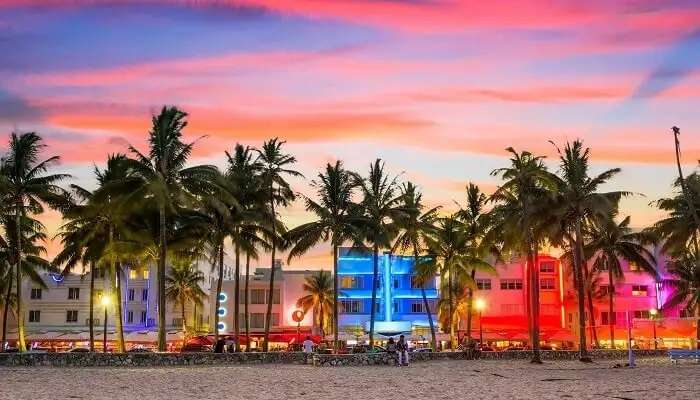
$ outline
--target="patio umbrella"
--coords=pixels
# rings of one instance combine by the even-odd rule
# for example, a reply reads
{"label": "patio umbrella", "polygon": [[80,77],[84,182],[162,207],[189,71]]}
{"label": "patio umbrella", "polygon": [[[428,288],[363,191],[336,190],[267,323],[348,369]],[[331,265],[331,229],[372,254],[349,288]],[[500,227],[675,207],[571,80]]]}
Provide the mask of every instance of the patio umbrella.
{"label": "patio umbrella", "polygon": [[33,333],[27,335],[26,338],[29,341],[33,341],[37,342],[44,341],[64,341],[63,337],[67,332],[49,331],[41,331]]}
{"label": "patio umbrella", "polygon": [[64,334],[60,337],[60,340],[63,341],[70,342],[68,341],[77,342],[89,341],[90,337],[88,332],[78,331],[71,331],[73,332],[68,332]]}
{"label": "patio umbrella", "polygon": [[153,331],[133,331],[125,334],[125,341],[131,343],[153,343],[157,342],[157,332]]}

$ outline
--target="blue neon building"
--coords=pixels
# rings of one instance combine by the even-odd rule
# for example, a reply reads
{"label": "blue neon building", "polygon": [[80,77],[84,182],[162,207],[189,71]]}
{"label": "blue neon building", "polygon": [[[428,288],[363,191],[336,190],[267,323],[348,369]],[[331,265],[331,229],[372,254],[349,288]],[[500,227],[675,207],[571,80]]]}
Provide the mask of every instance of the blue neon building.
{"label": "blue neon building", "polygon": [[[387,252],[379,256],[376,307],[375,331],[379,333],[393,334],[411,331],[415,328],[424,328],[429,326],[420,288],[415,279],[414,260],[411,256],[394,255]],[[360,326],[367,331],[369,330],[372,297],[373,259],[371,252],[353,248],[340,248],[338,260],[339,298],[339,327]],[[434,323],[437,325],[435,314],[438,293],[435,280],[432,280],[424,286]]]}

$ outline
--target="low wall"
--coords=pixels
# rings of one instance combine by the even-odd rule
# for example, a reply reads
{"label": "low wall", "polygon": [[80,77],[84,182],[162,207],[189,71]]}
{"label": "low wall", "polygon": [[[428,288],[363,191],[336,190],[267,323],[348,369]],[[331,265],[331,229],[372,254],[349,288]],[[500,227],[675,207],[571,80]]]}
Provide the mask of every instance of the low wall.
{"label": "low wall", "polygon": [[[439,360],[475,359],[490,360],[523,360],[532,358],[532,351],[503,351],[501,352],[477,352],[473,354],[461,352],[428,352],[410,353],[411,362],[417,362]],[[364,354],[338,355],[327,355],[317,354],[313,356],[313,366],[352,366],[375,365],[391,365],[395,364],[395,358],[386,353],[366,353]],[[626,360],[629,353],[625,350],[595,350],[590,352],[590,356],[594,359],[605,360]],[[577,360],[579,353],[575,351],[541,351],[541,360]],[[667,356],[667,350],[634,350],[635,357],[641,358],[646,357],[662,357]]]}
{"label": "low wall", "polygon": [[[318,366],[351,366],[374,365],[393,365],[394,360],[388,353],[373,353],[344,355],[306,354],[299,352],[252,352],[250,353],[125,353],[119,354],[87,353],[0,353],[0,367],[33,366],[72,367],[141,367],[248,364],[312,364]],[[528,359],[532,356],[530,351],[509,351],[476,353],[454,352],[425,352],[411,353],[411,362],[417,362],[437,360],[465,360],[478,358],[488,360],[513,360]],[[542,360],[576,360],[579,353],[572,351],[541,351]],[[618,359],[623,360],[627,358],[627,350],[595,350],[590,353],[593,359]],[[667,350],[635,350],[636,357],[663,357],[667,355]]]}
{"label": "low wall", "polygon": [[22,353],[0,354],[0,367],[19,366],[85,367],[99,367],[142,366],[146,367],[161,366],[221,365],[244,364],[311,364],[311,355],[300,352],[278,352],[224,353],[220,354],[212,353],[118,353],[114,354],[92,353]]}

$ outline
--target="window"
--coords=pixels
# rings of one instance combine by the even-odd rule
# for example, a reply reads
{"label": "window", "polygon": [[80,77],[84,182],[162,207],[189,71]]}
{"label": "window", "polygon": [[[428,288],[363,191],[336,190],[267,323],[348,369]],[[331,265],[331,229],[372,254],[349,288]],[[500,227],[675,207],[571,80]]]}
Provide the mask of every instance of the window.
{"label": "window", "polygon": [[133,323],[133,311],[127,311],[127,323]]}
{"label": "window", "polygon": [[632,272],[640,272],[641,270],[638,264],[637,264],[633,262],[629,262],[629,270]]}
{"label": "window", "polygon": [[604,325],[616,325],[617,323],[617,313],[613,313],[611,319],[611,315],[609,311],[602,311],[601,314],[601,324]]}
{"label": "window", "polygon": [[394,289],[398,289],[399,287],[399,280],[398,278],[394,278],[393,281],[393,287]]}
{"label": "window", "polygon": [[411,289],[419,289],[423,287],[420,281],[416,275],[411,275],[410,277],[410,281]]}
{"label": "window", "polygon": [[144,280],[148,280],[149,278],[149,271],[148,269],[144,269],[142,272],[142,276]]}
{"label": "window", "polygon": [[417,301],[413,300],[411,304],[411,313],[425,313],[425,310],[424,305],[422,301]]}
{"label": "window", "polygon": [[172,323],[173,326],[182,326],[182,318],[173,318]]}
{"label": "window", "polygon": [[358,300],[340,300],[340,312],[345,313],[362,313],[363,309],[362,305],[362,301]]}
{"label": "window", "polygon": [[522,279],[501,279],[500,282],[500,286],[501,290],[522,290]]}
{"label": "window", "polygon": [[146,311],[142,311],[140,317],[140,323],[144,323],[145,324],[147,319],[147,315]]}
{"label": "window", "polygon": [[[100,319],[98,318],[94,319],[93,320],[93,325],[95,326],[99,326],[100,324]],[[86,326],[90,325],[90,318],[86,318],[85,323]]]}
{"label": "window", "polygon": [[264,322],[265,314],[263,313],[251,313],[250,316],[250,324],[251,328],[256,329],[263,329],[265,321]]}
{"label": "window", "polygon": [[127,295],[128,301],[134,301],[135,295],[135,289],[128,289],[128,293]]}
{"label": "window", "polygon": [[147,302],[148,300],[148,290],[149,289],[145,288],[143,289],[142,290],[142,294],[141,298],[142,302]]}
{"label": "window", "polygon": [[134,269],[130,269],[129,272],[129,279],[132,280],[133,280],[137,279],[137,271]]}
{"label": "window", "polygon": [[40,288],[32,288],[31,291],[30,298],[36,300],[38,300],[42,298],[42,289]]}
{"label": "window", "polygon": [[76,323],[78,319],[78,311],[76,310],[67,310],[66,315],[66,322],[69,323]]}
{"label": "window", "polygon": [[382,276],[378,276],[376,281],[376,285],[377,289],[381,289],[383,284],[383,280]]}
{"label": "window", "polygon": [[29,310],[29,320],[28,322],[32,323],[36,323],[40,322],[40,310]]}
{"label": "window", "polygon": [[540,272],[543,273],[554,273],[555,271],[555,262],[553,261],[545,261],[540,263]]}
{"label": "window", "polygon": [[399,311],[399,303],[398,301],[394,301],[392,304],[392,312],[394,313],[398,313]]}
{"label": "window", "polygon": [[271,324],[271,326],[275,327],[280,326],[280,322],[279,320],[280,314],[278,313],[272,313]]}
{"label": "window", "polygon": [[479,290],[491,290],[491,279],[476,279],[476,283],[478,291]]}
{"label": "window", "polygon": [[361,289],[362,287],[362,282],[360,278],[356,276],[343,276],[340,280],[340,287],[343,289]]}
{"label": "window", "polygon": [[634,311],[634,318],[639,319],[649,319],[650,317],[650,315],[649,310],[638,310]]}
{"label": "window", "polygon": [[555,280],[550,278],[542,278],[544,279],[540,279],[540,289],[543,290],[552,290],[556,289],[555,282]]}
{"label": "window", "polygon": [[249,292],[251,292],[251,301],[250,299],[251,304],[266,304],[265,294],[265,290],[263,289],[253,289]]}
{"label": "window", "polygon": [[632,296],[637,296],[644,297],[648,296],[647,286],[645,285],[633,285],[632,288]]}
{"label": "window", "polygon": [[68,295],[68,299],[71,300],[78,300],[79,298],[80,289],[78,288],[69,288]]}
{"label": "window", "polygon": [[523,306],[520,304],[502,304],[501,306],[501,310],[502,314],[509,315],[519,315],[524,313]]}

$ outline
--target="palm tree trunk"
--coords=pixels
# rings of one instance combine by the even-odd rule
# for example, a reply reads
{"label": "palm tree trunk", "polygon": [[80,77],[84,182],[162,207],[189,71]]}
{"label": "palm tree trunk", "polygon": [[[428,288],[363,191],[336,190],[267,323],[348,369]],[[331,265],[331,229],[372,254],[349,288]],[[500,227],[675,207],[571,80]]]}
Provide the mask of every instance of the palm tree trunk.
{"label": "palm tree trunk", "polygon": [[338,343],[339,325],[338,299],[339,295],[338,288],[338,245],[334,243],[333,248],[333,297],[334,295],[333,304],[333,321],[334,341],[333,346],[334,352],[338,352],[337,351],[339,347]]}
{"label": "palm tree trunk", "polygon": [[584,272],[586,285],[585,289],[586,291],[586,295],[588,311],[590,318],[590,322],[591,336],[596,348],[600,348],[596,327],[595,316],[595,312],[593,301],[593,289],[590,283],[592,280],[592,272],[588,268],[585,261],[582,265]]}
{"label": "palm tree trunk", "polygon": [[222,240],[218,247],[218,258],[219,258],[217,287],[216,296],[214,318],[214,330],[215,342],[218,342],[219,336],[219,310],[221,306],[221,299],[220,297],[222,289],[223,273],[223,247],[224,245]]}
{"label": "palm tree trunk", "polygon": [[575,230],[576,237],[574,243],[572,243],[572,250],[574,254],[574,270],[576,277],[576,284],[578,301],[579,323],[579,360],[582,362],[592,362],[587,353],[586,334],[585,330],[586,328],[584,281],[582,267],[583,259],[582,261],[583,248],[581,223],[580,219],[576,221]]}
{"label": "palm tree trunk", "polygon": [[117,262],[115,270],[115,300],[116,304],[115,309],[115,327],[117,339],[117,352],[125,352],[125,345],[123,323],[122,287],[121,278],[121,263]]}
{"label": "palm tree trunk", "polygon": [[696,349],[700,351],[700,304],[696,304],[696,318],[697,316],[696,325]]}
{"label": "palm tree trunk", "polygon": [[181,300],[181,310],[182,326],[183,338],[187,336],[187,330],[186,317],[185,306],[186,300],[183,295],[183,297]]}
{"label": "palm tree trunk", "polygon": [[[473,296],[474,292],[472,288],[468,288],[467,311],[467,326],[466,328],[469,341],[471,342],[472,320],[473,300]],[[472,283],[475,278],[475,269],[472,269],[471,274]]]}
{"label": "palm tree trunk", "polygon": [[165,206],[162,204],[159,211],[159,253],[157,273],[158,287],[158,351],[166,351],[166,307],[165,284],[167,248],[166,235],[166,225]]}
{"label": "palm tree trunk", "polygon": [[[428,320],[431,333],[432,347],[431,345],[433,351],[436,351],[437,347],[435,327],[433,322],[432,315],[429,303],[426,295],[425,288],[425,283],[421,287],[421,294],[425,310],[426,310],[426,315]],[[418,252],[416,248],[414,248],[414,269],[418,264]]]}
{"label": "palm tree trunk", "polygon": [[249,273],[250,257],[250,253],[246,252],[245,280],[244,285],[244,317],[245,321],[246,343],[246,352],[250,351],[250,335],[249,312]]}
{"label": "palm tree trunk", "polygon": [[323,306],[321,303],[319,306],[319,325],[321,333],[321,337],[325,338],[325,326],[324,319]]}
{"label": "palm tree trunk", "polygon": [[454,305],[453,282],[453,275],[450,267],[448,270],[448,283],[449,305],[449,323],[450,345],[450,349],[453,350],[456,348],[455,329],[454,322],[455,316]]}
{"label": "palm tree trunk", "polygon": [[233,320],[235,340],[234,343],[236,353],[240,351],[240,340],[239,342],[240,332],[239,318],[240,310],[240,249],[238,241],[236,239],[235,248],[235,266],[234,289],[235,296],[234,297],[234,313]]}
{"label": "palm tree trunk", "polygon": [[95,349],[94,326],[94,308],[95,288],[94,290],[95,282],[95,272],[96,266],[92,262],[90,270],[90,289],[89,312],[89,348],[92,353]]}
{"label": "palm tree trunk", "polygon": [[195,334],[197,334],[199,330],[199,324],[197,316],[197,302],[194,302],[193,307],[193,329]]}
{"label": "palm tree trunk", "polygon": [[[376,301],[378,281],[378,245],[374,243],[373,250],[373,279],[372,296],[370,318],[370,324],[369,343],[371,349],[374,345],[374,328],[376,316]],[[388,279],[388,277],[384,277],[384,279]]]}
{"label": "palm tree trunk", "polygon": [[610,336],[611,349],[615,349],[615,343],[614,334],[615,336],[616,315],[614,309],[614,301],[615,287],[613,281],[613,275],[611,266],[606,262],[608,269],[608,276],[609,280],[608,284],[609,306],[609,313],[608,317]]}
{"label": "palm tree trunk", "polygon": [[2,336],[0,344],[0,352],[5,351],[5,345],[7,337],[7,331],[8,313],[11,306],[11,301],[13,281],[13,275],[11,269],[8,274],[8,284],[7,290],[5,295],[5,299],[3,312],[2,329]]}
{"label": "palm tree trunk", "polygon": [[276,235],[276,218],[274,204],[275,199],[274,198],[272,183],[270,183],[270,196],[271,218],[272,237],[271,256],[271,268],[269,286],[269,290],[267,302],[267,307],[265,321],[265,326],[263,347],[263,351],[265,352],[269,351],[269,334],[271,326],[272,309],[273,293],[274,289],[275,267],[276,243],[277,240]]}
{"label": "palm tree trunk", "polygon": [[693,217],[696,227],[696,229],[700,229],[700,217],[697,212],[695,208],[691,197],[691,193],[687,189],[681,166],[680,161],[680,143],[678,137],[680,133],[678,128],[674,127],[673,130],[674,134],[675,146],[675,152],[680,183],[681,183],[681,188],[686,202]]}
{"label": "palm tree trunk", "polygon": [[539,257],[538,255],[537,240],[534,240],[530,243],[535,243],[531,248],[528,258],[528,262],[531,268],[530,273],[531,280],[530,284],[530,288],[532,303],[531,307],[532,317],[532,324],[531,343],[533,354],[531,362],[538,364],[542,363],[540,355],[540,319],[539,288],[539,270],[538,263]]}
{"label": "palm tree trunk", "polygon": [[15,216],[17,249],[16,256],[17,256],[16,263],[16,307],[17,311],[18,339],[18,352],[26,352],[26,345],[24,335],[25,331],[24,320],[24,316],[22,308],[22,282],[21,275],[22,252],[21,229],[21,218],[23,215],[23,207],[17,204]]}

